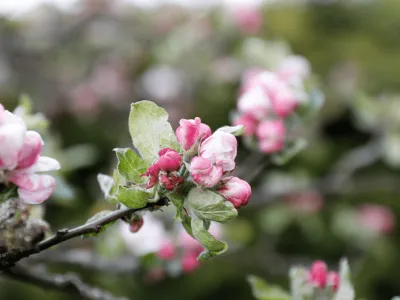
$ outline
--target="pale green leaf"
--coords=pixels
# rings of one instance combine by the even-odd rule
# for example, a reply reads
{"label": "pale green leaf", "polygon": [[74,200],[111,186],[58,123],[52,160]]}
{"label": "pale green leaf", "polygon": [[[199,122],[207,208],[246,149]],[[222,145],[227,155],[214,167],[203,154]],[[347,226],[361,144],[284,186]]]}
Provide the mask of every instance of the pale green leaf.
{"label": "pale green leaf", "polygon": [[244,133],[245,127],[244,125],[239,125],[235,126],[227,126],[221,127],[215,131],[220,131],[224,132],[229,133],[235,136],[240,136]]}
{"label": "pale green leaf", "polygon": [[117,200],[124,205],[129,208],[132,208],[137,209],[145,207],[147,203],[147,201],[152,195],[151,193],[141,190],[140,189],[136,187],[128,188],[121,186],[120,186],[118,191],[118,195]]}
{"label": "pale green leaf", "polygon": [[223,223],[230,221],[236,217],[238,212],[230,202],[225,200],[222,196],[212,191],[208,190],[202,190],[199,188],[193,188],[189,193],[185,202],[193,212],[196,216],[202,219],[214,221]]}
{"label": "pale green leaf", "polygon": [[145,182],[146,178],[140,175],[145,173],[149,165],[141,158],[139,156],[136,152],[129,148],[121,149],[123,148],[117,148],[113,150],[115,151],[118,159],[118,165],[117,167],[120,174],[128,181],[133,182],[137,184],[141,184]]}
{"label": "pale green leaf", "polygon": [[291,298],[289,294],[281,288],[278,286],[271,285],[267,283],[263,280],[255,276],[251,275],[247,278],[251,286],[252,292],[254,297],[258,300],[290,300]]}
{"label": "pale green leaf", "polygon": [[198,218],[194,216],[191,221],[191,225],[193,236],[197,240],[202,244],[206,251],[201,253],[198,259],[201,260],[206,260],[223,253],[227,251],[228,247],[226,243],[218,240],[213,236],[209,233],[205,227],[205,221]]}
{"label": "pale green leaf", "polygon": [[158,158],[158,153],[161,148],[166,148],[166,147],[174,149],[179,152],[180,151],[180,147],[173,130],[168,120],[168,115],[166,111],[151,101],[141,101],[132,104],[129,119],[129,129],[133,143],[143,159],[148,165]]}

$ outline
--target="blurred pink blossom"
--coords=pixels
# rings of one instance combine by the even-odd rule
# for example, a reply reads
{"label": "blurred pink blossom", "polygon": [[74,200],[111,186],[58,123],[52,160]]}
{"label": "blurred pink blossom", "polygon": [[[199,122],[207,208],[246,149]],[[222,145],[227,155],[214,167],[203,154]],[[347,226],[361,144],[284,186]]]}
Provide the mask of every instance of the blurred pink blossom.
{"label": "blurred pink blossom", "polygon": [[296,212],[303,213],[313,213],[317,212],[322,209],[324,204],[324,200],[321,194],[316,191],[312,190],[306,190],[304,191],[296,192],[288,195],[284,198],[284,202],[288,205],[289,208]]}
{"label": "blurred pink blossom", "polygon": [[237,7],[233,12],[233,20],[238,27],[243,33],[248,34],[253,34],[257,33],[260,29],[263,23],[263,16],[259,8],[255,6],[245,6],[247,7],[241,6],[243,7]]}
{"label": "blurred pink blossom", "polygon": [[394,229],[396,225],[396,219],[392,211],[387,207],[380,205],[366,204],[359,207],[357,214],[357,218],[358,222],[368,229],[376,233],[383,234],[391,233]]}

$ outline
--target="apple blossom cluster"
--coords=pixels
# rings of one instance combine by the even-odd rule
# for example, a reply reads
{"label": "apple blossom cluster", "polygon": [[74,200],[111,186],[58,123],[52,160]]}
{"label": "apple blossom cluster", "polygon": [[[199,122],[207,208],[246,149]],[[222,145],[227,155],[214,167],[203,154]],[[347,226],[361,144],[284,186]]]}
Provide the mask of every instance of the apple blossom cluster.
{"label": "apple blossom cluster", "polygon": [[249,282],[252,288],[254,297],[259,300],[266,299],[290,299],[307,300],[311,299],[320,300],[355,300],[355,292],[351,280],[350,268],[346,258],[340,260],[339,268],[339,272],[333,271],[329,271],[325,262],[318,260],[312,263],[309,269],[302,267],[293,266],[290,270],[290,292],[286,291],[280,287],[267,283],[262,279],[252,275],[248,277]]}
{"label": "apple blossom cluster", "polygon": [[322,290],[327,289],[332,289],[335,293],[338,289],[340,282],[340,278],[338,273],[334,271],[328,271],[328,268],[325,262],[321,261],[315,261],[311,266],[309,270],[309,284],[314,288],[320,289]]}
{"label": "apple blossom cluster", "polygon": [[[142,176],[147,176],[148,180],[146,188],[152,188],[157,185],[169,191],[173,190],[187,182],[192,182],[204,189],[214,189],[227,200],[231,202],[236,209],[246,205],[251,195],[251,186],[245,181],[233,176],[228,176],[230,172],[234,170],[235,166],[235,160],[237,153],[237,141],[234,135],[221,129],[217,130],[213,135],[209,126],[201,122],[198,117],[193,120],[182,119],[179,126],[176,130],[176,137],[184,151],[183,155],[170,148],[163,148],[158,153],[159,157],[157,161],[150,166]],[[184,172],[186,168],[188,172]]]}
{"label": "apple blossom cluster", "polygon": [[3,189],[12,188],[14,184],[17,188],[18,197],[24,202],[28,204],[38,204],[48,199],[55,189],[55,179],[50,175],[41,173],[47,171],[56,170],[60,168],[59,162],[49,157],[41,156],[42,151],[43,141],[39,133],[35,131],[29,131],[23,119],[19,116],[8,111],[0,104],[0,178]]}
{"label": "apple blossom cluster", "polygon": [[306,91],[304,82],[310,75],[311,71],[309,62],[304,57],[298,56],[289,56],[281,62],[276,70],[254,69],[248,70],[243,76],[241,89],[237,104],[237,113],[233,120],[233,124],[245,126],[244,136],[260,151],[267,154],[279,152],[284,148],[289,136],[287,122],[296,112],[297,108],[308,99],[308,95]]}

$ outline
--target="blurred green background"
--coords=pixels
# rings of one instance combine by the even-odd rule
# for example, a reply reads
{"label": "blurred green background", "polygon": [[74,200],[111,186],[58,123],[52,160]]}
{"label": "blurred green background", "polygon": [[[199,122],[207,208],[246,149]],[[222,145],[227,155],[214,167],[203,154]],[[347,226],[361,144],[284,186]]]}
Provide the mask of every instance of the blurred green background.
{"label": "blurred green background", "polygon": [[[110,173],[116,162],[112,148],[131,146],[127,123],[130,102],[144,99],[153,100],[168,110],[172,124],[176,127],[180,119],[198,116],[214,129],[229,123],[229,111],[235,107],[242,72],[249,66],[263,65],[274,45],[270,41],[284,41],[294,52],[308,58],[326,96],[325,105],[321,114],[311,125],[306,135],[310,143],[309,147],[284,167],[271,166],[253,182],[254,194],[248,206],[240,211],[240,217],[234,223],[224,225],[225,235],[233,246],[224,256],[204,264],[193,273],[149,281],[140,267],[124,272],[108,269],[98,270],[70,264],[50,263],[49,269],[56,272],[77,272],[88,282],[133,299],[253,299],[245,276],[255,273],[273,283],[288,286],[288,270],[292,264],[309,265],[314,259],[324,259],[334,269],[342,256],[349,258],[358,299],[388,299],[400,293],[400,239],[396,221],[400,216],[399,188],[400,172],[400,7],[400,0],[365,1],[276,1],[258,8],[263,21],[258,33],[244,33],[234,16],[225,8],[212,8],[200,11],[169,5],[147,11],[130,5],[117,8],[107,1],[80,1],[73,12],[66,12],[48,5],[15,19],[4,17],[0,20],[0,102],[12,110],[22,92],[33,98],[34,110],[42,112],[51,121],[52,153],[57,152],[63,166],[60,187],[52,200],[47,201],[45,218],[54,229],[83,223],[96,212],[106,207],[96,181],[97,172]],[[0,278],[0,299],[76,299],[64,294],[40,289]],[[65,247],[92,250],[106,261],[114,260],[128,252],[115,240],[106,235],[97,239],[71,241]],[[384,205],[394,217],[383,216],[392,230],[384,234],[373,232],[360,219],[359,207],[366,204]],[[242,147],[238,160],[244,160],[249,152]],[[293,201],[306,201],[310,206],[292,205]],[[306,196],[299,200],[299,194],[312,191]]]}

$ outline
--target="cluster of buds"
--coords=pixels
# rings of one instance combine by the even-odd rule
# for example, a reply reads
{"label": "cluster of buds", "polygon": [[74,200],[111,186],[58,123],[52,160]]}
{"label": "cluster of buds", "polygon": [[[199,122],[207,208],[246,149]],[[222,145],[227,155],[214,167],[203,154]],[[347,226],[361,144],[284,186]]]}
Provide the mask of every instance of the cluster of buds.
{"label": "cluster of buds", "polygon": [[308,272],[308,277],[309,275],[308,281],[311,286],[315,288],[322,290],[329,289],[335,292],[337,291],[340,283],[340,278],[338,273],[333,271],[328,271],[327,265],[322,261],[315,261],[311,266]]}
{"label": "cluster of buds", "polygon": [[241,90],[237,105],[238,109],[238,113],[232,122],[236,125],[245,125],[245,131],[244,135],[254,140],[259,150],[264,153],[269,154],[281,151],[284,147],[288,136],[287,131],[286,120],[293,114],[302,102],[306,101],[308,96],[305,90],[304,82],[310,75],[310,64],[306,59],[300,56],[290,56],[283,61],[276,70],[252,69],[246,72],[243,78]]}
{"label": "cluster of buds", "polygon": [[24,202],[28,204],[38,204],[48,199],[55,189],[55,179],[49,175],[40,173],[46,171],[56,170],[60,168],[60,164],[54,159],[47,157],[41,156],[43,144],[40,134],[34,131],[28,131],[24,120],[19,116],[8,111],[0,104],[0,182],[5,187],[10,187],[13,183],[17,188],[18,196]]}
{"label": "cluster of buds", "polygon": [[207,188],[214,189],[237,208],[247,204],[251,194],[251,188],[248,183],[236,177],[228,176],[230,172],[234,170],[235,166],[235,160],[237,153],[237,142],[236,137],[232,134],[218,129],[213,135],[209,126],[201,122],[200,117],[193,120],[182,119],[179,126],[176,131],[176,136],[183,150],[182,154],[170,148],[164,148],[159,151],[159,159],[148,168],[147,172],[143,175],[149,178],[146,188],[152,188],[158,184],[167,190],[174,190],[176,187],[185,182],[193,183],[202,188]]}
{"label": "cluster of buds", "polygon": [[168,190],[174,190],[176,186],[184,182],[183,176],[180,176],[178,172],[181,167],[182,161],[181,155],[173,149],[169,148],[164,148],[159,151],[159,159],[155,163],[151,165],[143,176],[148,176],[149,178],[146,188],[151,188],[160,183],[161,186]]}

